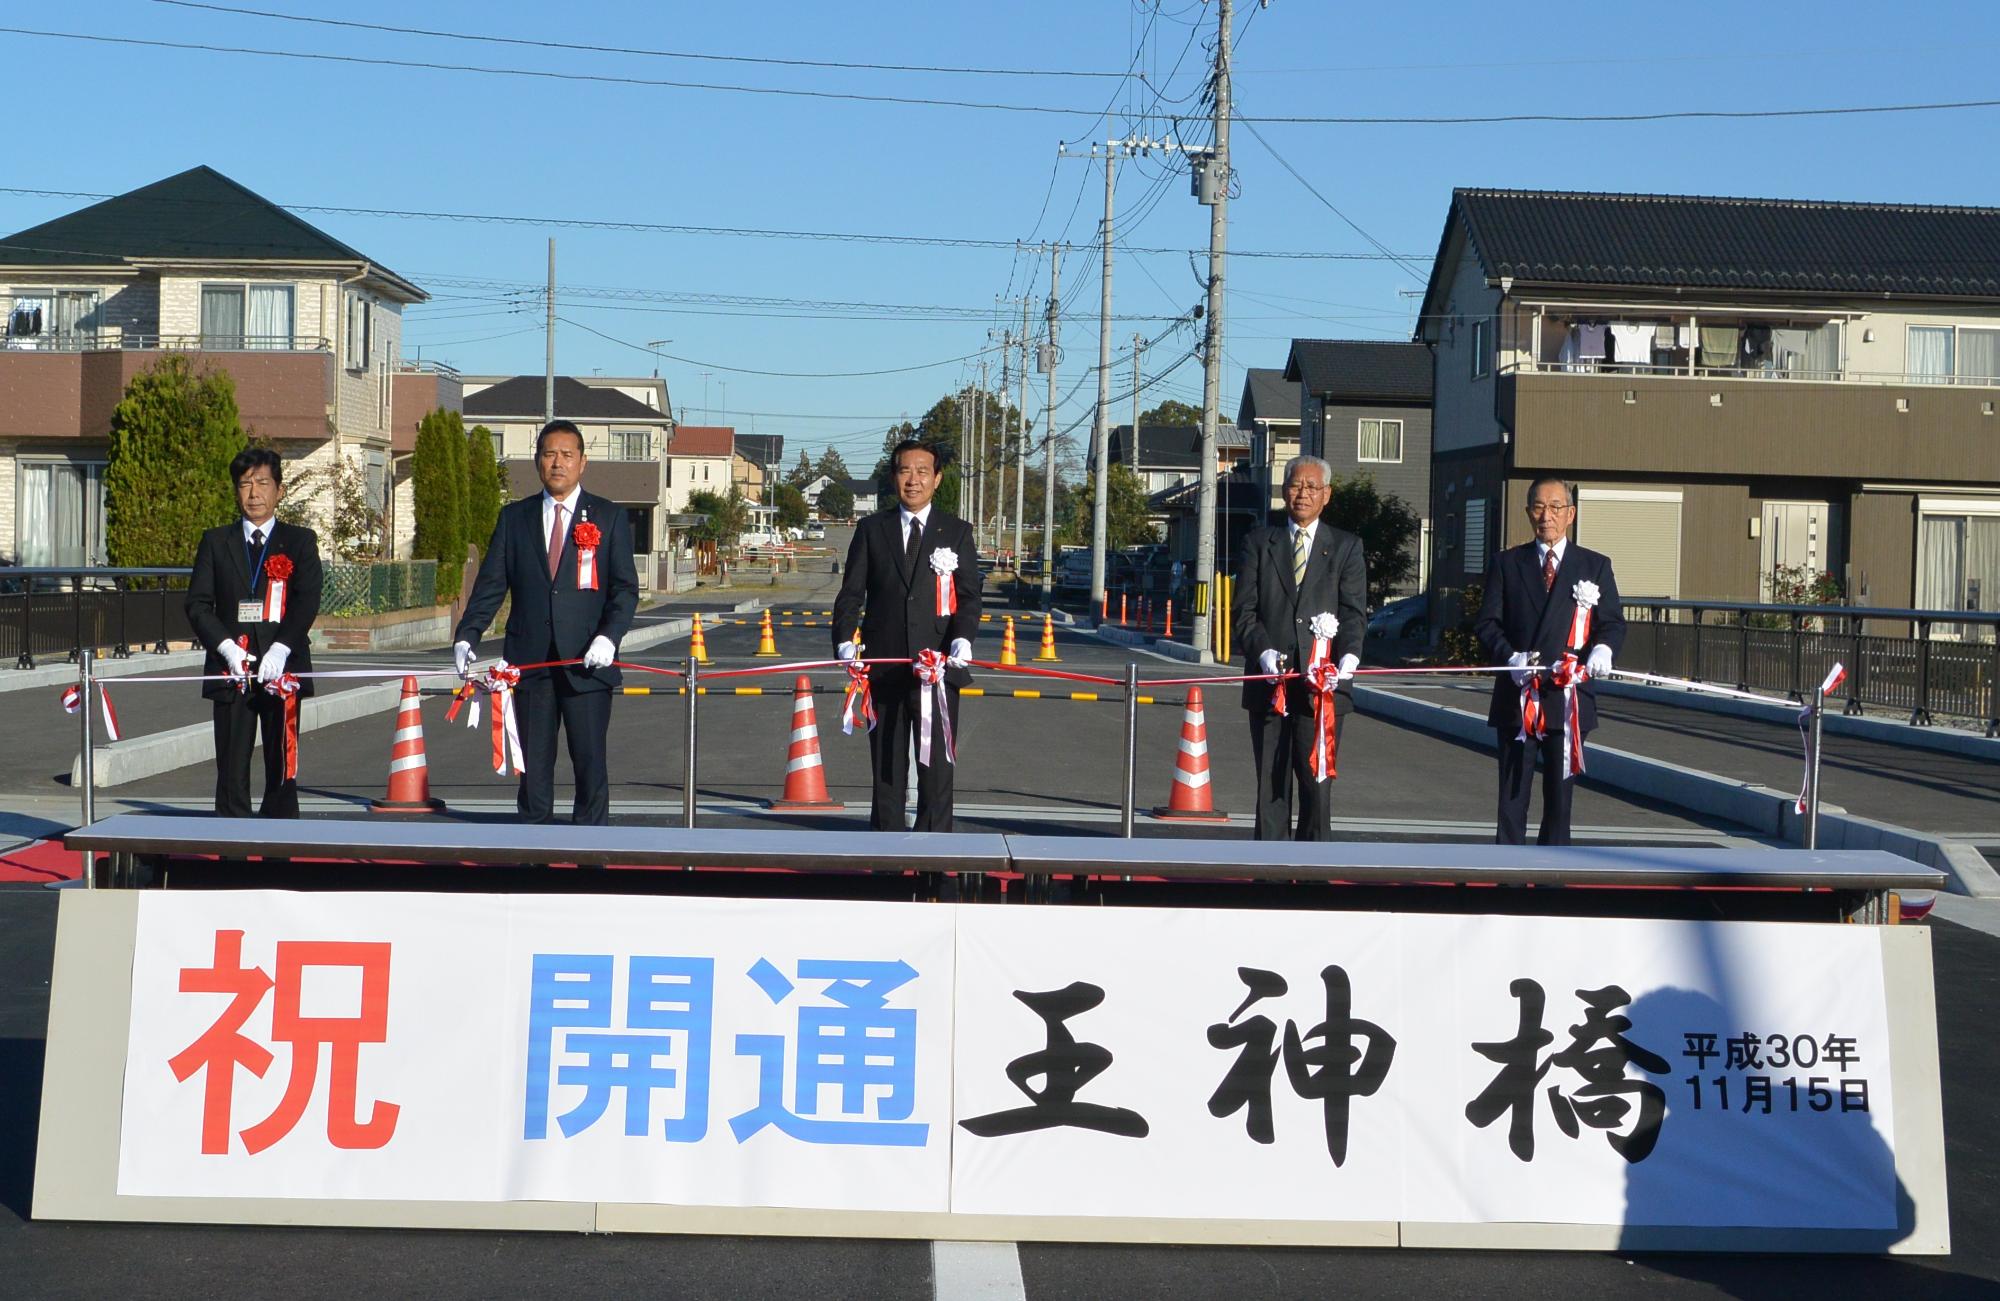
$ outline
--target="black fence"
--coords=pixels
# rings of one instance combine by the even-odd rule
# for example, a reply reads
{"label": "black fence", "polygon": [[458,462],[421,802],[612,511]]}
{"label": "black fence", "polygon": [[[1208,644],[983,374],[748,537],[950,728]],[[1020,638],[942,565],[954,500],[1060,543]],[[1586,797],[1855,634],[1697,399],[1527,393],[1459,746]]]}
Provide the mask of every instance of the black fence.
{"label": "black fence", "polygon": [[0,569],[0,657],[11,657],[18,668],[31,668],[47,660],[75,661],[78,648],[86,645],[114,659],[142,653],[167,653],[169,642],[188,642],[194,637],[183,608],[190,570],[183,568],[90,568],[18,567]]}
{"label": "black fence", "polygon": [[1633,599],[1624,605],[1628,631],[1618,667],[1805,699],[1837,662],[1845,665],[1848,677],[1836,693],[1847,713],[1859,713],[1865,704],[1908,712],[1912,724],[1930,724],[1936,714],[1986,720],[1989,737],[2000,731],[2000,613],[1985,613]]}

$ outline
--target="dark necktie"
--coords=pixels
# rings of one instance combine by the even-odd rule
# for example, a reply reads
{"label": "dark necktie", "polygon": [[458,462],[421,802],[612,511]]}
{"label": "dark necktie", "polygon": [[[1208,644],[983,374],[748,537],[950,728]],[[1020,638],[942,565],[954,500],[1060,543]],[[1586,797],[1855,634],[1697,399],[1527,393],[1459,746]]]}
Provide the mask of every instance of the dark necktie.
{"label": "dark necktie", "polygon": [[1546,551],[1542,575],[1546,591],[1552,591],[1556,580],[1558,564],[1557,556],[1552,547]]}
{"label": "dark necktie", "polygon": [[263,544],[264,536],[261,529],[253,529],[250,539],[250,544],[252,548],[261,548]]}
{"label": "dark necktie", "polygon": [[922,527],[922,521],[914,516],[910,519],[910,524],[905,557],[907,570],[914,576],[919,558]]}

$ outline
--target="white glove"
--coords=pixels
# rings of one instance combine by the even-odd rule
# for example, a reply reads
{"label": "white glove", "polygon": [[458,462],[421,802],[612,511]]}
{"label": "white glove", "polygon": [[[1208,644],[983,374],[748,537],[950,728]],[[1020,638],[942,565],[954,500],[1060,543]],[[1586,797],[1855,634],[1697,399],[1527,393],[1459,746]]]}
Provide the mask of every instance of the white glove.
{"label": "white glove", "polygon": [[224,660],[231,675],[239,675],[244,672],[246,663],[253,658],[244,647],[233,640],[228,640],[217,646],[217,652]]}
{"label": "white glove", "polygon": [[1360,664],[1358,656],[1349,653],[1342,656],[1339,662],[1337,678],[1341,681],[1352,680],[1355,670]]}
{"label": "white glove", "polygon": [[1511,676],[1516,686],[1524,686],[1535,679],[1535,672],[1527,667],[1528,661],[1527,653],[1518,651],[1509,656],[1508,663],[1513,669]]}
{"label": "white glove", "polygon": [[836,645],[836,656],[839,661],[846,662],[854,660],[858,653],[858,644],[852,641],[842,641]]}
{"label": "white glove", "polygon": [[970,640],[963,638],[954,638],[950,644],[947,659],[947,666],[955,668],[964,668],[968,666],[972,651]]}
{"label": "white glove", "polygon": [[1260,672],[1265,675],[1277,675],[1280,671],[1279,654],[1276,650],[1267,649],[1261,653],[1258,661]]}
{"label": "white glove", "polygon": [[470,666],[474,658],[474,653],[471,644],[461,641],[454,644],[453,651],[455,670],[460,678],[468,677]]}
{"label": "white glove", "polygon": [[608,667],[616,657],[616,648],[609,638],[599,635],[594,638],[582,656],[582,667],[591,670]]}
{"label": "white glove", "polygon": [[1613,653],[1607,645],[1599,644],[1592,648],[1585,663],[1589,674],[1594,677],[1607,674],[1613,669]]}
{"label": "white glove", "polygon": [[289,655],[289,647],[281,642],[274,642],[262,658],[257,673],[257,682],[268,683],[283,675]]}

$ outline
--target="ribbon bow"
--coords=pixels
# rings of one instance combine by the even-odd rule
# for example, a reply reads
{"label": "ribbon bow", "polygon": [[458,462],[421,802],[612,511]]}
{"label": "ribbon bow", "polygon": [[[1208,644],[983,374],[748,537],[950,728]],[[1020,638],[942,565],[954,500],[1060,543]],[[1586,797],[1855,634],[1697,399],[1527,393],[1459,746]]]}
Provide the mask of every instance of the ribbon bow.
{"label": "ribbon bow", "polygon": [[1564,779],[1570,779],[1584,772],[1583,732],[1580,719],[1580,694],[1577,688],[1589,678],[1588,670],[1573,651],[1564,655],[1551,672],[1551,682],[1561,689],[1563,698],[1561,723],[1564,755]]}
{"label": "ribbon bow", "polygon": [[298,768],[298,743],[300,679],[294,674],[285,673],[263,684],[267,693],[281,697],[283,702],[284,732],[283,736],[285,775],[286,780],[296,780]]}
{"label": "ribbon bow", "polygon": [[1318,658],[1307,667],[1304,678],[1312,697],[1314,729],[1310,766],[1316,782],[1323,782],[1336,776],[1337,720],[1336,705],[1336,691],[1340,678],[1337,665],[1324,658]]}
{"label": "ribbon bow", "polygon": [[872,699],[869,666],[857,660],[846,662],[845,667],[848,679],[843,701],[842,722],[843,733],[850,736],[858,719],[869,733],[876,729],[879,719]]}
{"label": "ribbon bow", "polygon": [[495,697],[491,711],[492,761],[496,775],[508,776],[509,757],[515,773],[525,773],[525,763],[519,733],[514,697],[521,675],[519,669],[501,659],[485,670],[470,676],[455,694],[446,714],[446,722],[454,722],[462,706],[469,705],[467,728],[477,728],[479,721],[480,708],[477,693],[482,692]]}
{"label": "ribbon bow", "polygon": [[938,718],[942,733],[945,762],[955,763],[955,749],[948,705],[949,701],[945,680],[947,664],[945,654],[935,649],[926,649],[919,652],[912,662],[913,670],[921,685],[919,693],[919,731],[918,760],[921,765],[931,766],[931,735],[934,715]]}

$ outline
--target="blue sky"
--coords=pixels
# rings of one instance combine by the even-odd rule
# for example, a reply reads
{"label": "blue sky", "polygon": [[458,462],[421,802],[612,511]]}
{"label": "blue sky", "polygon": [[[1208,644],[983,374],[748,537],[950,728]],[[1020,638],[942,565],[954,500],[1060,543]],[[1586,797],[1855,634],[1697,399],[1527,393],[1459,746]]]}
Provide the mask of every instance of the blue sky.
{"label": "blue sky", "polygon": [[[805,67],[497,44],[311,24],[138,0],[8,8],[5,26],[123,38],[585,75],[1079,110],[1023,112],[517,76],[0,35],[37,108],[15,118],[0,147],[0,187],[116,193],[205,162],[279,203],[856,234],[1066,242],[1059,429],[1088,416],[1096,361],[1098,165],[1056,152],[1130,129],[1175,135],[1172,113],[1195,114],[1215,9],[1200,0],[1023,0],[1006,6],[950,3],[415,3],[240,0],[261,10],[490,37],[749,58],[1143,75],[1015,76]],[[436,301],[410,311],[404,347],[473,372],[540,372],[544,343],[532,294],[555,234],[561,284],[642,295],[575,297],[561,305],[557,365],[564,373],[649,374],[658,361],[687,420],[731,424],[870,461],[885,427],[976,375],[977,355],[1021,310],[995,300],[1048,291],[1046,258],[989,248],[630,231],[315,213],[307,218],[433,291]],[[1716,122],[1400,125],[1264,124],[1236,133],[1232,249],[1370,255],[1366,259],[1232,258],[1223,411],[1233,417],[1245,366],[1281,366],[1292,336],[1404,338],[1455,184],[1971,204],[2000,202],[1987,158],[1999,109]],[[1914,7],[1825,2],[1795,16],[1778,7],[1377,5],[1238,0],[1237,106],[1244,116],[1429,116],[1824,108],[1993,98],[2000,6],[1951,0]],[[1169,252],[1115,254],[1116,328],[1121,358],[1135,330],[1157,336],[1202,296],[1185,250],[1206,247],[1208,215],[1157,157],[1120,166],[1119,242]],[[0,229],[17,230],[82,205],[79,200],[0,193]],[[1191,359],[1144,394],[1199,402],[1201,370]],[[1190,351],[1185,328],[1148,353],[1146,374]],[[786,300],[760,304],[673,301],[666,293]],[[826,306],[855,303],[946,309],[913,312]],[[1041,425],[1040,377],[1030,381],[1029,415]],[[1319,191],[1318,199],[1276,161],[1273,148]],[[1128,388],[1129,362],[1116,360],[1114,395]]]}

